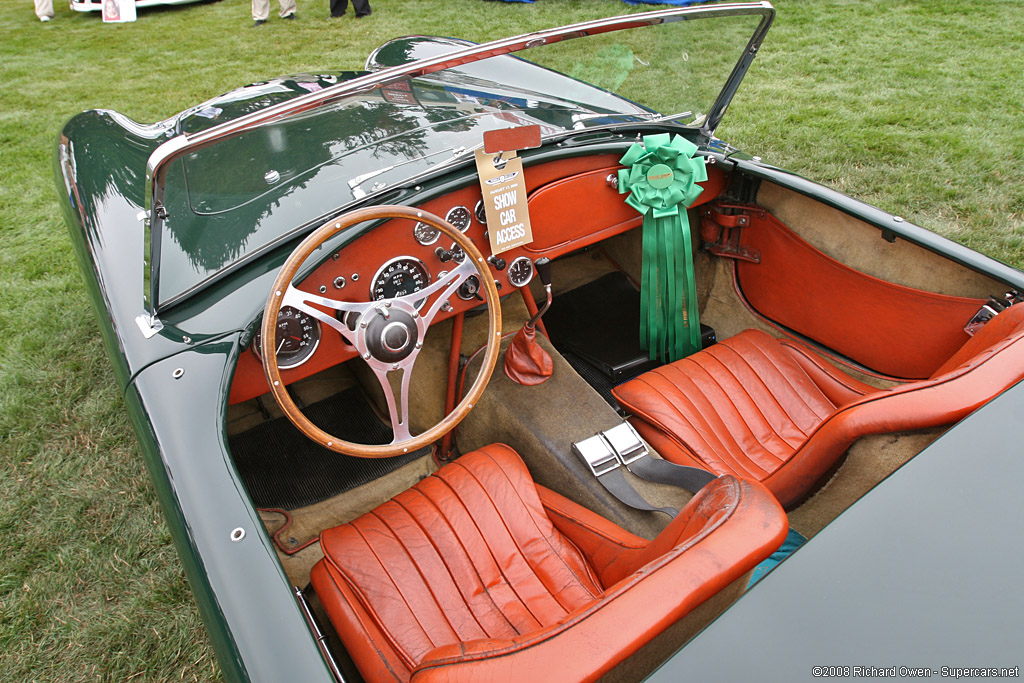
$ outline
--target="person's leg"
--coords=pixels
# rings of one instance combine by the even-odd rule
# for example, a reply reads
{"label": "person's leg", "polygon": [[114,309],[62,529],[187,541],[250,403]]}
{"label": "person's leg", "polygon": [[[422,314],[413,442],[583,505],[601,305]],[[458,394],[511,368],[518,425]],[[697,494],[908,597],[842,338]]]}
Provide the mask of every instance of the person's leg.
{"label": "person's leg", "polygon": [[341,17],[346,13],[348,5],[348,0],[330,0],[330,12],[332,17]]}
{"label": "person's leg", "polygon": [[280,0],[280,16],[283,18],[289,18],[294,16],[296,12],[297,6],[296,0]]}
{"label": "person's leg", "polygon": [[369,0],[353,0],[353,6],[356,17],[361,17],[370,15],[372,11],[370,7]]}
{"label": "person's leg", "polygon": [[35,15],[42,21],[49,21],[54,15],[53,3],[52,0],[35,0]]}
{"label": "person's leg", "polygon": [[252,19],[258,24],[263,23],[268,19],[270,11],[270,0],[252,0]]}

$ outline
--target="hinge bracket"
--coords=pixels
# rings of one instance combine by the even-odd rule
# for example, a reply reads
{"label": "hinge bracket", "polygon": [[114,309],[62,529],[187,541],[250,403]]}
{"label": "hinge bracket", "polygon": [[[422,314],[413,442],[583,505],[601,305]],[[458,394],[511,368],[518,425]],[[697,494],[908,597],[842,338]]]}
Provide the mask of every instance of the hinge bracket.
{"label": "hinge bracket", "polygon": [[715,202],[701,207],[701,234],[704,249],[718,256],[756,263],[761,263],[761,254],[758,250],[742,244],[741,240],[742,230],[751,226],[752,218],[765,219],[767,214],[763,207],[753,204]]}

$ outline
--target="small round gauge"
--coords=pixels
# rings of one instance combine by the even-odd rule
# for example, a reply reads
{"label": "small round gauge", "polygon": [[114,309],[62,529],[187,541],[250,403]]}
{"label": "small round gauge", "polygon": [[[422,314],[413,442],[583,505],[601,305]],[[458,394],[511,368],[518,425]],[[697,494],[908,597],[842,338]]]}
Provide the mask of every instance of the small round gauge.
{"label": "small round gauge", "polygon": [[455,262],[460,264],[464,262],[466,255],[464,251],[460,245],[453,243],[448,251],[451,255],[451,260]]}
{"label": "small round gauge", "polygon": [[508,266],[507,275],[508,282],[515,287],[523,287],[531,281],[534,273],[534,269],[532,261],[527,256],[519,256],[512,261]]}
{"label": "small round gauge", "polygon": [[[431,280],[425,264],[418,259],[408,256],[403,256],[388,261],[379,269],[372,280],[370,287],[370,294],[372,299],[377,301],[399,297],[414,293],[428,286]],[[417,308],[423,305],[423,300],[417,303]]]}
{"label": "small round gauge", "polygon": [[480,199],[476,204],[474,208],[474,214],[476,218],[481,224],[486,225],[487,223],[486,208],[484,204],[483,199]]}
{"label": "small round gauge", "polygon": [[472,215],[468,209],[464,206],[455,206],[449,210],[445,217],[445,219],[461,232],[465,232],[470,226],[472,222]]}
{"label": "small round gauge", "polygon": [[418,222],[414,229],[414,237],[418,243],[425,246],[430,245],[436,242],[441,234],[440,230],[422,222]]}
{"label": "small round gauge", "polygon": [[[319,322],[307,314],[292,307],[286,306],[280,309],[277,319],[276,340],[276,355],[279,368],[284,369],[294,368],[308,360],[316,349],[320,339],[320,327]],[[262,340],[261,333],[257,332],[251,348],[259,359]]]}

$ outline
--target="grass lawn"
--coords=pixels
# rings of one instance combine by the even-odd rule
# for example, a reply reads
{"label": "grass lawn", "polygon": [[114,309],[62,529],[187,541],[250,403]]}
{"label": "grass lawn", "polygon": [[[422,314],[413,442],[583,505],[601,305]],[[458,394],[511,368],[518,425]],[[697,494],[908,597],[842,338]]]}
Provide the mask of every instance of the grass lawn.
{"label": "grass lawn", "polygon": [[[0,681],[165,681],[218,679],[218,670],[128,424],[57,206],[50,158],[62,123],[81,109],[112,108],[140,121],[153,122],[242,84],[285,73],[361,68],[367,52],[390,37],[413,33],[453,35],[480,41],[573,21],[636,10],[616,0],[539,0],[533,5],[468,0],[374,0],[371,18],[328,20],[327,1],[299,0],[299,21],[284,22],[273,11],[269,24],[252,30],[248,2],[233,0],[140,11],[138,23],[111,26],[59,4],[53,22],[40,24],[27,0],[0,0],[0,439]],[[719,135],[751,153],[847,192],[1020,268],[1024,265],[1024,13],[1019,0],[777,0],[777,22],[719,130]]]}

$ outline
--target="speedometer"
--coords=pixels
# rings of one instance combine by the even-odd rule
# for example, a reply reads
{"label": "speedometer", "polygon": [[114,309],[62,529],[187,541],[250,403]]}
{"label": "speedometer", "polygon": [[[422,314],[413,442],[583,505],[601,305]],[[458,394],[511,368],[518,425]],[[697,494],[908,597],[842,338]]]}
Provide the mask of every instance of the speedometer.
{"label": "speedometer", "polygon": [[[280,369],[288,369],[298,366],[310,358],[317,347],[320,339],[320,323],[307,314],[289,306],[283,306],[278,313],[275,341],[276,355]],[[260,358],[261,333],[257,332],[252,347],[253,352]]]}
{"label": "speedometer", "polygon": [[[425,264],[415,257],[403,256],[391,260],[386,263],[377,271],[370,285],[370,295],[372,299],[377,301],[409,295],[428,286],[431,280]],[[417,303],[417,308],[422,307],[423,300]]]}

